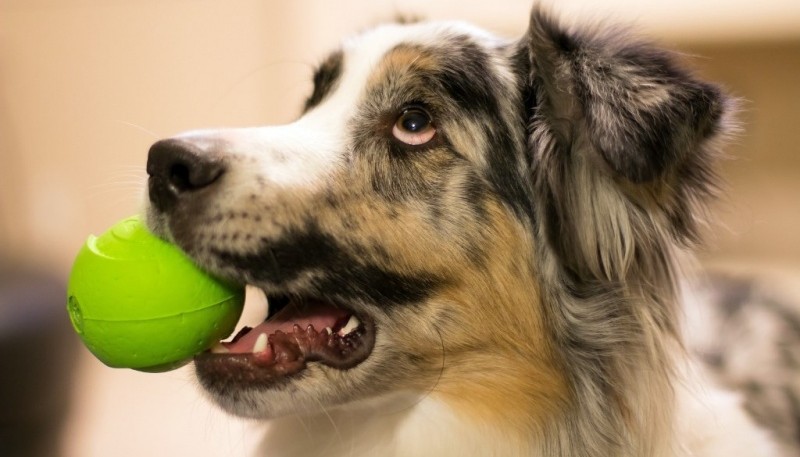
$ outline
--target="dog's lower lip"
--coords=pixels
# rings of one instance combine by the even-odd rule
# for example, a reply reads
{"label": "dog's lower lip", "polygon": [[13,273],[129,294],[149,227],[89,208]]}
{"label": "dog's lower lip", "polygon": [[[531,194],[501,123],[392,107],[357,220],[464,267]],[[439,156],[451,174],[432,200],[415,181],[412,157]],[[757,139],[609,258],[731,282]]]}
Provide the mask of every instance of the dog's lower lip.
{"label": "dog's lower lip", "polygon": [[[266,336],[268,345],[256,341],[260,336],[258,328],[250,330],[248,340],[239,342],[243,337],[239,334],[237,342],[223,343],[224,349],[220,348],[216,351],[208,351],[195,357],[195,366],[201,380],[207,387],[222,386],[254,387],[265,388],[275,385],[305,370],[310,362],[342,370],[353,368],[368,358],[374,346],[375,334],[374,320],[363,314],[357,314],[348,311],[332,328],[316,329],[312,324],[304,328],[296,325],[289,331],[278,330]],[[251,347],[262,344],[257,352],[244,352],[243,346]]]}

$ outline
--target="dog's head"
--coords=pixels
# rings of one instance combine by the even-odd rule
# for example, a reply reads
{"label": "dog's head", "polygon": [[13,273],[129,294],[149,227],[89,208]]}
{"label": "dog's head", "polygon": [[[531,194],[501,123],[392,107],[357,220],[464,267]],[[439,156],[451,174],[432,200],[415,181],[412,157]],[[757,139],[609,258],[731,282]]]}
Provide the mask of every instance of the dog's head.
{"label": "dog's head", "polygon": [[638,358],[654,357],[655,334],[671,334],[674,324],[669,303],[672,249],[696,238],[695,208],[709,193],[714,141],[724,125],[725,103],[717,88],[698,81],[677,66],[671,55],[609,33],[576,33],[534,10],[528,34],[519,41],[506,41],[460,23],[419,23],[382,26],[349,41],[325,59],[314,76],[315,87],[299,120],[284,126],[192,132],[156,143],[150,151],[148,224],[154,231],[176,243],[203,267],[220,276],[264,289],[271,303],[269,320],[227,346],[228,353],[206,353],[195,360],[201,382],[224,408],[245,416],[268,417],[314,410],[396,392],[430,393],[483,417],[492,412],[526,426],[553,415],[585,407],[582,391],[608,405],[606,421],[625,420],[625,386]]}

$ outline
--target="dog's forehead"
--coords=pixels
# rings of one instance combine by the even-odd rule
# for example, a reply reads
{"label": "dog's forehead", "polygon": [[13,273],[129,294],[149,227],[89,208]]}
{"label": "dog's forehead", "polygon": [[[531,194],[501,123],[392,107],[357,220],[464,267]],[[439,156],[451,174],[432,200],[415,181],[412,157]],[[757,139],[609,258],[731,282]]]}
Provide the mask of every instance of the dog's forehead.
{"label": "dog's forehead", "polygon": [[467,39],[475,45],[487,48],[500,47],[506,41],[485,30],[464,22],[450,21],[448,22],[425,22],[409,24],[385,24],[344,40],[341,47],[344,70],[338,87],[332,97],[331,103],[342,102],[345,97],[354,101],[367,86],[370,76],[379,68],[381,63],[392,50],[403,45],[418,46],[424,48],[438,48],[446,50],[448,44],[459,39]]}

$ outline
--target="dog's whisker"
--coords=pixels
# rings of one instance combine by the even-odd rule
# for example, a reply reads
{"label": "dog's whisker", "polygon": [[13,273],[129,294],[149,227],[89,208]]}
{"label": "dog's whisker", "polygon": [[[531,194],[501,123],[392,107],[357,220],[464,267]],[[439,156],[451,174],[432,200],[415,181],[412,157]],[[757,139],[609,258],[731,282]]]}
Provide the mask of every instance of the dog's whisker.
{"label": "dog's whisker", "polygon": [[145,133],[153,139],[157,139],[161,136],[146,128],[141,125],[135,123],[120,119],[114,119],[114,122],[131,127],[144,133]]}
{"label": "dog's whisker", "polygon": [[433,394],[443,378],[446,368],[446,347],[440,330],[435,326],[432,327],[438,336],[439,343],[441,348],[440,368],[436,380],[429,386],[425,392],[424,392],[408,405],[401,408],[389,411],[384,414],[386,416],[390,416],[405,412],[410,410],[422,403],[425,399]]}
{"label": "dog's whisker", "polygon": [[[311,429],[308,425],[304,419],[302,415],[297,415],[296,419],[304,430],[307,439],[313,439],[313,434]],[[292,392],[291,397],[292,401],[296,404],[298,403],[296,399],[294,394]]]}
{"label": "dog's whisker", "polygon": [[[330,424],[334,432],[334,439],[340,443],[344,443],[344,439],[341,433],[339,426],[337,422],[331,415],[327,408],[320,400],[315,398],[320,410]],[[334,442],[330,442],[327,447],[330,448],[334,446]],[[322,455],[325,455],[324,451]]]}
{"label": "dog's whisker", "polygon": [[84,192],[91,198],[100,198],[109,195],[117,194],[130,196],[138,201],[144,190],[147,186],[147,176],[142,167],[138,166],[123,166],[109,173],[105,182],[90,185],[85,187]]}
{"label": "dog's whisker", "polygon": [[145,186],[138,182],[116,182],[103,185],[93,186],[85,190],[86,198],[95,199],[105,198],[110,195],[118,195],[126,199],[131,199],[140,200]]}
{"label": "dog's whisker", "polygon": [[95,184],[87,187],[86,189],[91,190],[102,190],[112,188],[120,188],[125,190],[129,190],[131,188],[143,188],[146,184],[145,180],[137,179],[129,179],[127,180],[116,180],[103,183]]}
{"label": "dog's whisker", "polygon": [[240,86],[246,81],[254,76],[267,70],[271,70],[280,66],[290,66],[295,65],[313,68],[313,65],[305,61],[286,59],[284,60],[278,60],[253,67],[250,71],[244,72],[241,76],[231,83],[215,98],[210,107],[212,110],[218,108],[221,103],[225,100]]}

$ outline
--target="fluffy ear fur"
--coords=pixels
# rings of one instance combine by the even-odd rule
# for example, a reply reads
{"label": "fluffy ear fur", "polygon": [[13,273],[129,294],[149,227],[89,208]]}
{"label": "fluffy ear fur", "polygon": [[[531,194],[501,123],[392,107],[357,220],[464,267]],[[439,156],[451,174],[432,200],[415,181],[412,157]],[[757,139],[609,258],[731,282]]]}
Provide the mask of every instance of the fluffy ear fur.
{"label": "fluffy ear fur", "polygon": [[715,140],[725,129],[729,103],[718,87],[697,80],[679,65],[674,55],[637,40],[620,29],[606,29],[592,33],[578,33],[563,27],[537,8],[533,10],[529,31],[523,45],[527,52],[523,66],[528,69],[529,138],[537,194],[545,196],[547,228],[551,242],[574,273],[587,274],[595,278],[622,280],[636,257],[656,247],[696,240],[698,205],[714,190],[714,176],[711,166],[716,154]]}
{"label": "fluffy ear fur", "polygon": [[[535,218],[534,222],[541,267],[538,274],[545,310],[574,392],[571,440],[563,440],[564,455],[586,455],[586,449],[594,449],[595,455],[660,455],[654,450],[667,449],[672,426],[672,357],[678,341],[678,309],[675,251],[697,239],[698,217],[703,215],[703,203],[715,191],[713,166],[731,105],[718,88],[700,81],[680,67],[675,56],[638,40],[619,29],[605,28],[589,33],[566,29],[536,7],[532,13],[530,29],[515,53],[525,104]],[[585,445],[570,448],[575,441]]]}

